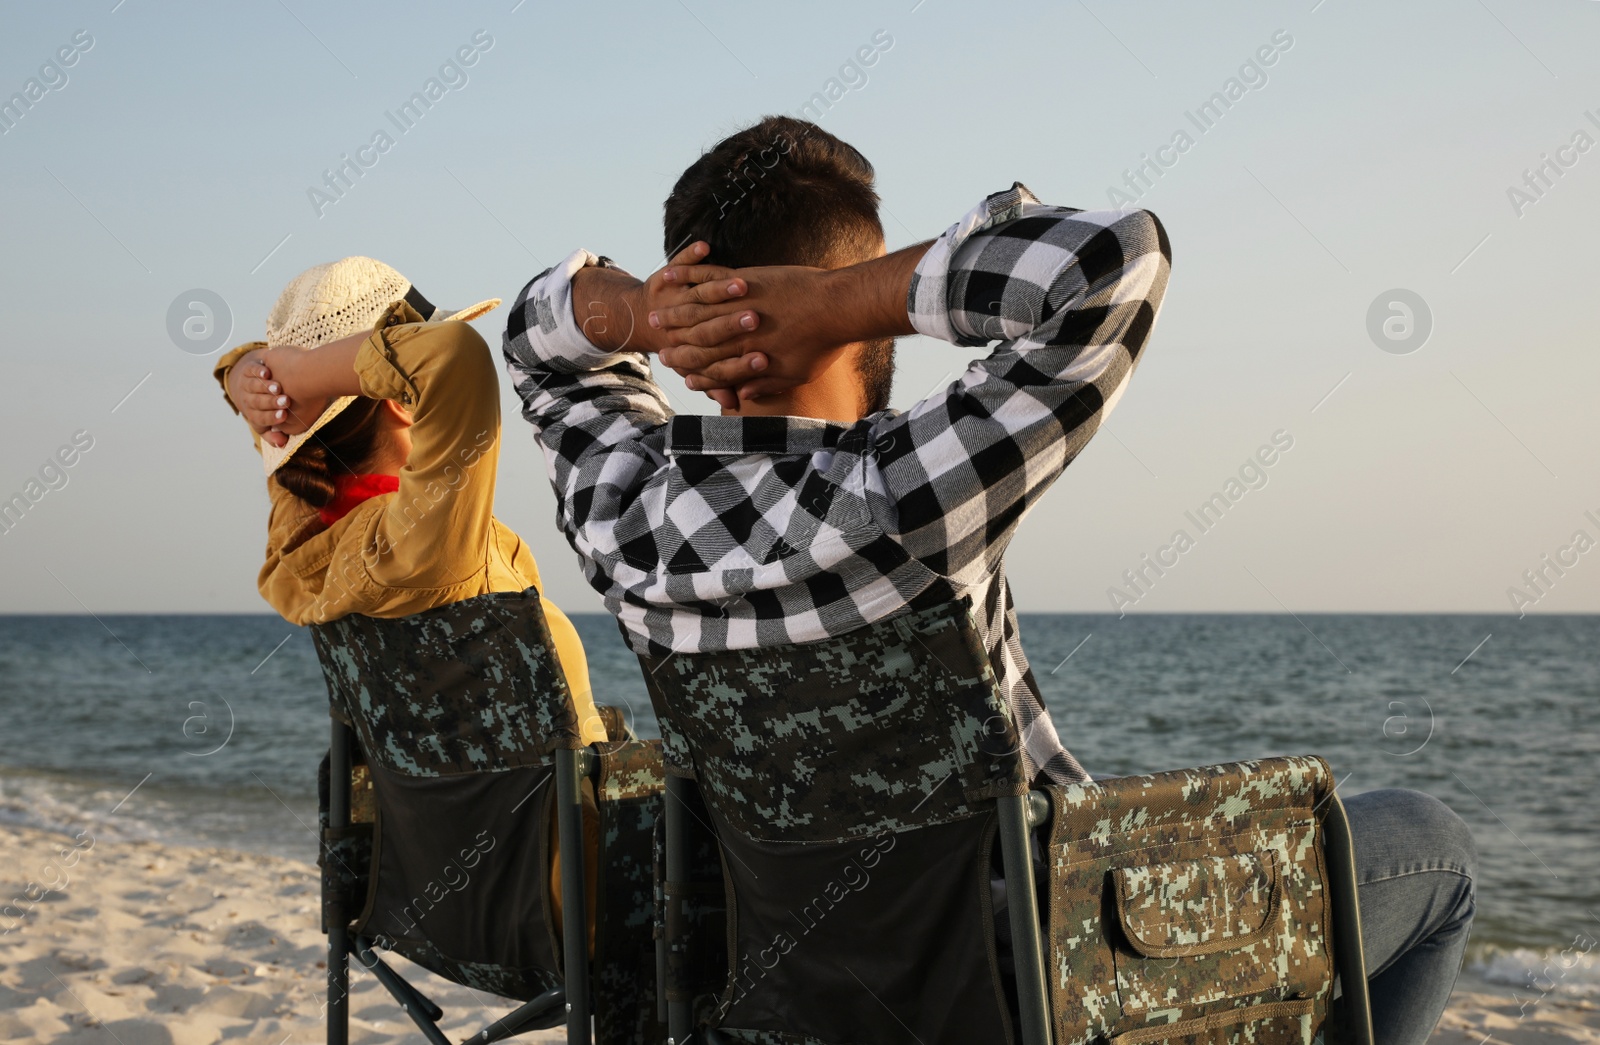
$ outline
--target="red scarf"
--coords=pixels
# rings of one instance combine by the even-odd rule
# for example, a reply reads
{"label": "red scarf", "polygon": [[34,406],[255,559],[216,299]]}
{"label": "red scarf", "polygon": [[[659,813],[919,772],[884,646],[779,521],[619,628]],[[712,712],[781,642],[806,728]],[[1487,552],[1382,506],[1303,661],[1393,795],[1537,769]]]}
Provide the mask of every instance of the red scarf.
{"label": "red scarf", "polygon": [[335,498],[326,506],[319,510],[319,516],[323,524],[330,527],[367,499],[378,495],[398,491],[398,476],[375,474],[338,475],[334,480]]}

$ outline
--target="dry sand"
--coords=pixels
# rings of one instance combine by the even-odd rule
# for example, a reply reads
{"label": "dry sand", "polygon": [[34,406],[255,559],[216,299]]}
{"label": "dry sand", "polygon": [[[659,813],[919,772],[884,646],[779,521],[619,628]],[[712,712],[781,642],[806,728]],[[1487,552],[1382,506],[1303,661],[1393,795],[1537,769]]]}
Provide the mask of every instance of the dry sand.
{"label": "dry sand", "polygon": [[[318,928],[318,869],[305,862],[218,849],[191,849],[141,842],[99,840],[64,871],[71,880],[31,908],[22,924],[0,938],[0,1041],[77,1042],[114,1045],[202,1045],[224,1039],[246,1045],[321,1042],[324,940]],[[72,838],[23,828],[0,827],[0,933],[17,913],[4,905],[27,907],[26,882],[52,879]],[[373,978],[358,970],[351,978],[352,1043],[422,1040],[414,1027]],[[515,1005],[438,980],[397,959],[391,962],[417,978],[446,1012],[445,1030],[457,1041]],[[515,1039],[538,1044],[565,1040],[560,1031],[545,1031]]]}
{"label": "dry sand", "polygon": [[[0,938],[0,1041],[104,1043],[108,1045],[201,1045],[218,1041],[272,1045],[323,1040],[321,1001],[323,939],[317,928],[316,868],[303,862],[224,850],[182,848],[143,842],[74,839],[25,828],[0,826],[0,933],[25,909],[21,922]],[[1438,1045],[1600,1043],[1600,1010],[1592,1004],[1545,999],[1521,1013],[1517,1001],[1460,992],[1433,1040]],[[373,1043],[421,1039],[373,979],[357,971],[352,980],[352,1043]],[[418,979],[446,1012],[445,1031],[456,1041],[511,1006],[507,1003],[418,973]],[[27,882],[55,879],[68,875],[63,888],[30,905]],[[565,1039],[560,1030],[530,1033],[517,1041],[551,1044]]]}

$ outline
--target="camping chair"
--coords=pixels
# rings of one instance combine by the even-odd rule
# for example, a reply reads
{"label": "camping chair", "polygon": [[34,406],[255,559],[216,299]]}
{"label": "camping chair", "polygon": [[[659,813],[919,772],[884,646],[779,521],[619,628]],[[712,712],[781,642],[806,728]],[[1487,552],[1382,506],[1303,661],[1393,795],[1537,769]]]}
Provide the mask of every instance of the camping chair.
{"label": "camping chair", "polygon": [[[328,937],[328,1042],[343,1045],[349,1036],[348,965],[351,956],[378,979],[433,1044],[444,1045],[441,1009],[385,962],[377,952],[388,949],[456,983],[525,1003],[467,1040],[481,1045],[565,1021],[570,1045],[590,1042],[590,1013],[601,1045],[655,1041],[652,839],[662,797],[660,745],[630,739],[616,709],[601,708],[612,741],[581,747],[576,713],[534,588],[523,592],[493,593],[395,620],[350,616],[311,628],[329,691],[332,738],[321,781],[323,928]],[[597,812],[601,837],[592,966],[587,928],[584,805]],[[559,841],[561,914],[551,905],[549,835],[553,818]]]}
{"label": "camping chair", "polygon": [[[1269,760],[1178,775],[1029,790],[1016,729],[965,601],[897,617],[824,642],[641,660],[663,735],[667,788],[662,922],[669,1042],[835,1045],[870,1042],[969,1043],[1305,1043],[1321,1037],[1333,989],[1333,957],[1339,958],[1349,1007],[1365,1015],[1365,987],[1347,829],[1321,759]],[[1004,962],[997,947],[995,902],[1005,896],[1012,961]],[[1048,827],[1047,871],[1035,876],[1033,834]],[[708,834],[720,855],[721,898],[709,896],[717,869],[702,856]],[[997,838],[1005,884],[991,883],[992,849]],[[1248,960],[1267,966],[1266,975],[1238,975]],[[1041,920],[1041,888],[1049,915],[1047,944]],[[1371,1045],[1370,1030],[1346,1037]]]}

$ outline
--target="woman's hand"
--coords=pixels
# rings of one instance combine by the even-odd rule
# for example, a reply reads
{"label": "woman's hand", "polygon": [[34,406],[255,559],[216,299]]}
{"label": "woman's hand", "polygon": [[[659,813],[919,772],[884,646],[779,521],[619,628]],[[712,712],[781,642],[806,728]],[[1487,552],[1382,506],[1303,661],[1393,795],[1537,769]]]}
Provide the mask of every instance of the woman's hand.
{"label": "woman's hand", "polygon": [[312,351],[294,346],[276,346],[246,354],[229,372],[228,394],[252,428],[269,444],[280,447],[286,444],[288,437],[308,430],[332,401],[332,397],[312,386]]}
{"label": "woman's hand", "polygon": [[[325,389],[328,382],[319,363],[334,350],[348,342],[348,338],[317,349],[307,349],[296,346],[276,346],[265,349],[263,362],[280,388],[275,410],[283,415],[272,426],[275,432],[288,436],[308,431],[336,397]],[[366,333],[354,337],[357,344],[366,339]]]}
{"label": "woman's hand", "polygon": [[254,432],[265,442],[279,448],[287,443],[287,435],[273,430],[273,426],[286,419],[290,400],[283,394],[281,385],[274,379],[271,369],[264,359],[266,352],[258,350],[241,357],[228,372],[227,389],[229,397]]}

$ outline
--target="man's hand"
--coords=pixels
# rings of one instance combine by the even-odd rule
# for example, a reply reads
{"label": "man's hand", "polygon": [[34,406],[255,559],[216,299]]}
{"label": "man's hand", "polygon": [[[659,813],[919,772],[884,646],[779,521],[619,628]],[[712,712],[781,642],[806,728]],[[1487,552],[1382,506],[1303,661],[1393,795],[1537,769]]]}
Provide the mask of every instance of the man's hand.
{"label": "man's hand", "polygon": [[[689,336],[709,337],[713,324],[719,340],[731,333],[755,328],[755,315],[738,302],[746,287],[733,270],[718,266],[695,264],[707,254],[710,246],[702,241],[687,246],[643,282],[616,270],[589,265],[573,276],[572,287],[574,318],[591,344],[605,352],[630,351],[657,353]],[[683,310],[694,310],[692,315],[666,327],[658,318],[667,312],[686,317],[692,314]]]}
{"label": "man's hand", "polygon": [[724,398],[735,388],[739,399],[747,400],[790,389],[816,378],[848,344],[914,333],[905,307],[911,276],[929,244],[924,243],[875,259],[834,270],[796,266],[759,267],[736,270],[736,281],[746,284],[737,301],[759,317],[753,325],[736,312],[739,324],[731,325],[715,286],[707,295],[712,300],[704,306],[688,305],[656,313],[664,327],[672,329],[677,345],[661,351],[661,360],[685,377],[688,388],[704,391],[730,409],[737,407]]}
{"label": "man's hand", "polygon": [[817,377],[851,339],[842,335],[838,312],[830,306],[830,285],[836,274],[827,269],[798,266],[766,266],[738,270],[738,281],[746,287],[737,302],[757,319],[752,323],[745,311],[718,316],[723,287],[711,287],[709,304],[688,304],[659,311],[656,317],[674,345],[661,351],[662,362],[677,371],[691,390],[708,391],[738,388],[739,397],[747,399],[791,388]]}

